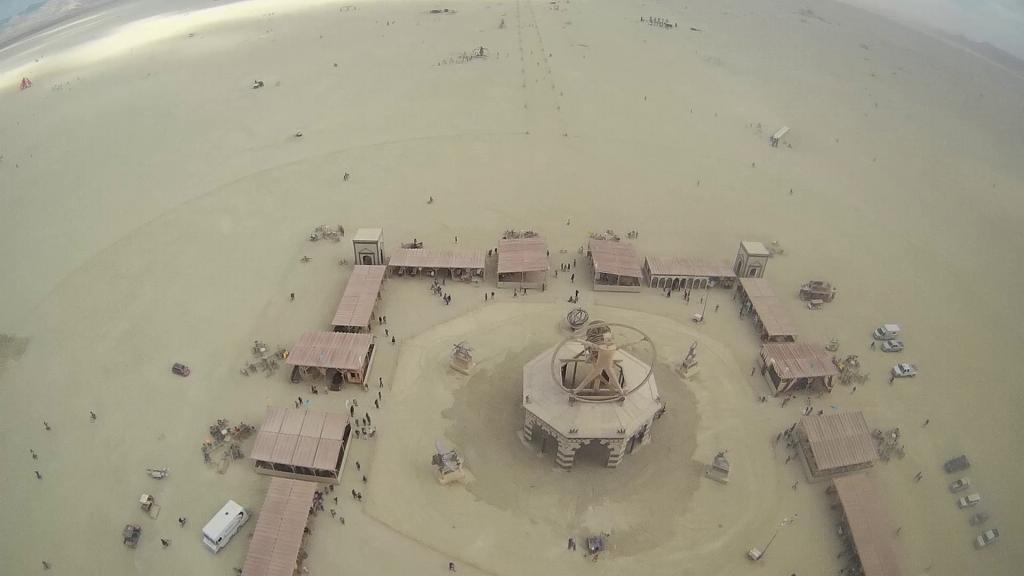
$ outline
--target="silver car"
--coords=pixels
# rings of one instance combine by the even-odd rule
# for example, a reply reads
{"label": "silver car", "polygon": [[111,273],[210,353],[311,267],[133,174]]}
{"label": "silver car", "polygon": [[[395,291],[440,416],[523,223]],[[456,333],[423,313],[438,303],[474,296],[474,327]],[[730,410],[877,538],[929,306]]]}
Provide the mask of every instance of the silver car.
{"label": "silver car", "polygon": [[981,500],[981,496],[977,492],[969,495],[962,497],[958,500],[958,506],[961,508],[965,508],[972,507],[978,504]]}
{"label": "silver car", "polygon": [[915,377],[917,374],[916,364],[900,363],[894,366],[891,371],[892,375],[897,378]]}
{"label": "silver car", "polygon": [[976,548],[983,548],[999,540],[1000,535],[999,530],[994,528],[994,529],[987,530],[977,537],[975,543]]}
{"label": "silver car", "polygon": [[882,342],[881,346],[881,350],[885,352],[902,352],[904,349],[904,345],[903,341],[899,340],[888,340]]}

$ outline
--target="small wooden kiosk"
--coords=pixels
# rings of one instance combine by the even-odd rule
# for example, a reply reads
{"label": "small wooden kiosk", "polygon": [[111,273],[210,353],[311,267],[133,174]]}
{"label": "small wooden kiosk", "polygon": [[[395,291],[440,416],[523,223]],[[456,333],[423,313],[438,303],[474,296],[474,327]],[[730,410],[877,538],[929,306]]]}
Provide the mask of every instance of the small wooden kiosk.
{"label": "small wooden kiosk", "polygon": [[359,228],[352,240],[354,255],[354,261],[357,264],[368,265],[383,265],[385,261],[383,246],[382,228]]}
{"label": "small wooden kiosk", "polygon": [[741,278],[763,278],[768,259],[771,257],[771,253],[763,243],[754,241],[744,241],[740,243],[733,269],[736,275]]}

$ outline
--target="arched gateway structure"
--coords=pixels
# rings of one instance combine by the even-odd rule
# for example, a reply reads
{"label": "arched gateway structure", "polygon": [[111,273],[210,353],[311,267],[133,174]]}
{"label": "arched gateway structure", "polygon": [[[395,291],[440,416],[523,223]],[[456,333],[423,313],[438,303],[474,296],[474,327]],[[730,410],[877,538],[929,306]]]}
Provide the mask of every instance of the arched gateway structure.
{"label": "arched gateway structure", "polygon": [[577,450],[594,443],[608,448],[607,467],[618,467],[624,455],[649,441],[653,423],[663,410],[652,368],[655,361],[655,349],[650,339],[637,329],[624,325],[596,321],[590,323],[556,346],[543,352],[525,365],[523,373],[523,406],[525,410],[524,437],[530,442],[538,426],[557,441],[557,463],[565,469],[573,466]]}

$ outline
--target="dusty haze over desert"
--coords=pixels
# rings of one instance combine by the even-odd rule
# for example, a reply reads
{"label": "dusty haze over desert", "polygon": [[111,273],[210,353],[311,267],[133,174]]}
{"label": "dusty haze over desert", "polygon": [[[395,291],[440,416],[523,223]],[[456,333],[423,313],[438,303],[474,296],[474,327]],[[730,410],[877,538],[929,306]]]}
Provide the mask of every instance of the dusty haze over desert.
{"label": "dusty haze over desert", "polygon": [[[1019,355],[1023,348],[1024,78],[1008,59],[833,1],[419,1],[251,0],[234,3],[115,2],[74,16],[0,50],[0,573],[105,574],[230,574],[243,564],[254,519],[216,556],[201,545],[199,528],[230,497],[258,516],[269,481],[236,459],[223,475],[204,463],[199,446],[218,417],[259,425],[267,406],[288,406],[310,389],[289,382],[287,369],[267,377],[240,374],[254,339],[288,348],[307,330],[327,330],[352,269],[352,231],[380,226],[388,252],[415,238],[434,248],[492,249],[505,229],[533,229],[547,238],[552,269],[545,290],[519,295],[495,287],[493,262],[480,286],[448,281],[451,306],[431,295],[424,277],[385,280],[377,350],[367,392],[356,386],[311,398],[311,408],[343,413],[350,398],[372,411],[377,438],[352,441],[336,507],[345,524],[322,512],[310,521],[309,574],[446,574],[451,561],[465,574],[825,575],[845,567],[825,483],[809,484],[775,439],[809,403],[825,412],[860,410],[874,429],[901,428],[907,456],[872,466],[904,575],[1018,574],[1024,564]],[[659,352],[655,373],[668,409],[648,444],[614,470],[583,458],[570,473],[522,440],[521,365],[565,337],[566,300],[576,289],[591,318],[634,324],[650,335]],[[731,264],[740,241],[778,242],[765,274],[806,343],[841,342],[840,355],[859,354],[868,382],[780,405],[760,375],[751,376],[762,342],[728,290],[710,289],[706,323],[690,322],[703,305],[646,286],[639,294],[595,292],[580,249],[594,231],[640,232],[632,243],[642,256],[692,256]],[[969,476],[1002,540],[980,551],[941,464],[962,452],[972,460]],[[429,463],[436,439],[461,450],[470,481],[441,487]],[[839,288],[835,301],[812,312],[796,296],[802,282],[825,278]],[[869,348],[875,326],[900,323],[907,349],[897,356]],[[566,551],[566,537],[611,533],[599,562]],[[734,479],[725,486],[703,479],[701,469],[720,450],[729,450]],[[453,343],[471,341],[478,366],[470,377],[446,369]],[[699,341],[702,378],[683,381],[672,368]],[[340,243],[307,241],[320,224],[345,226]],[[143,525],[142,541],[134,551],[117,542],[127,522]],[[155,521],[138,510],[138,495],[149,492],[163,507]],[[888,382],[895,361],[916,363],[919,376]],[[744,555],[777,532],[769,554],[756,563]],[[575,283],[552,271],[579,258]],[[769,135],[790,126],[782,146],[769,147]],[[191,366],[188,379],[170,373],[173,361]],[[381,409],[371,408],[379,377],[384,383]],[[145,475],[152,466],[171,470],[163,481]],[[650,16],[679,26],[651,26]]]}

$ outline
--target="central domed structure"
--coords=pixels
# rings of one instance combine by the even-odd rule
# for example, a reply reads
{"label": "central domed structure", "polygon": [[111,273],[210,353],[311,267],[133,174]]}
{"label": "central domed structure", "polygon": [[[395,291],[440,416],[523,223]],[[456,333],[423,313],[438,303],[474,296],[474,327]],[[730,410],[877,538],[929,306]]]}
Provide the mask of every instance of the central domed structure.
{"label": "central domed structure", "polygon": [[652,341],[638,329],[622,324],[595,321],[588,324],[554,347],[543,352],[525,365],[523,375],[523,405],[525,412],[524,436],[530,442],[537,427],[555,439],[558,447],[556,460],[564,469],[574,465],[577,449],[595,443],[607,449],[607,467],[617,467],[625,455],[649,441],[653,423],[663,410],[653,372],[656,355]]}

